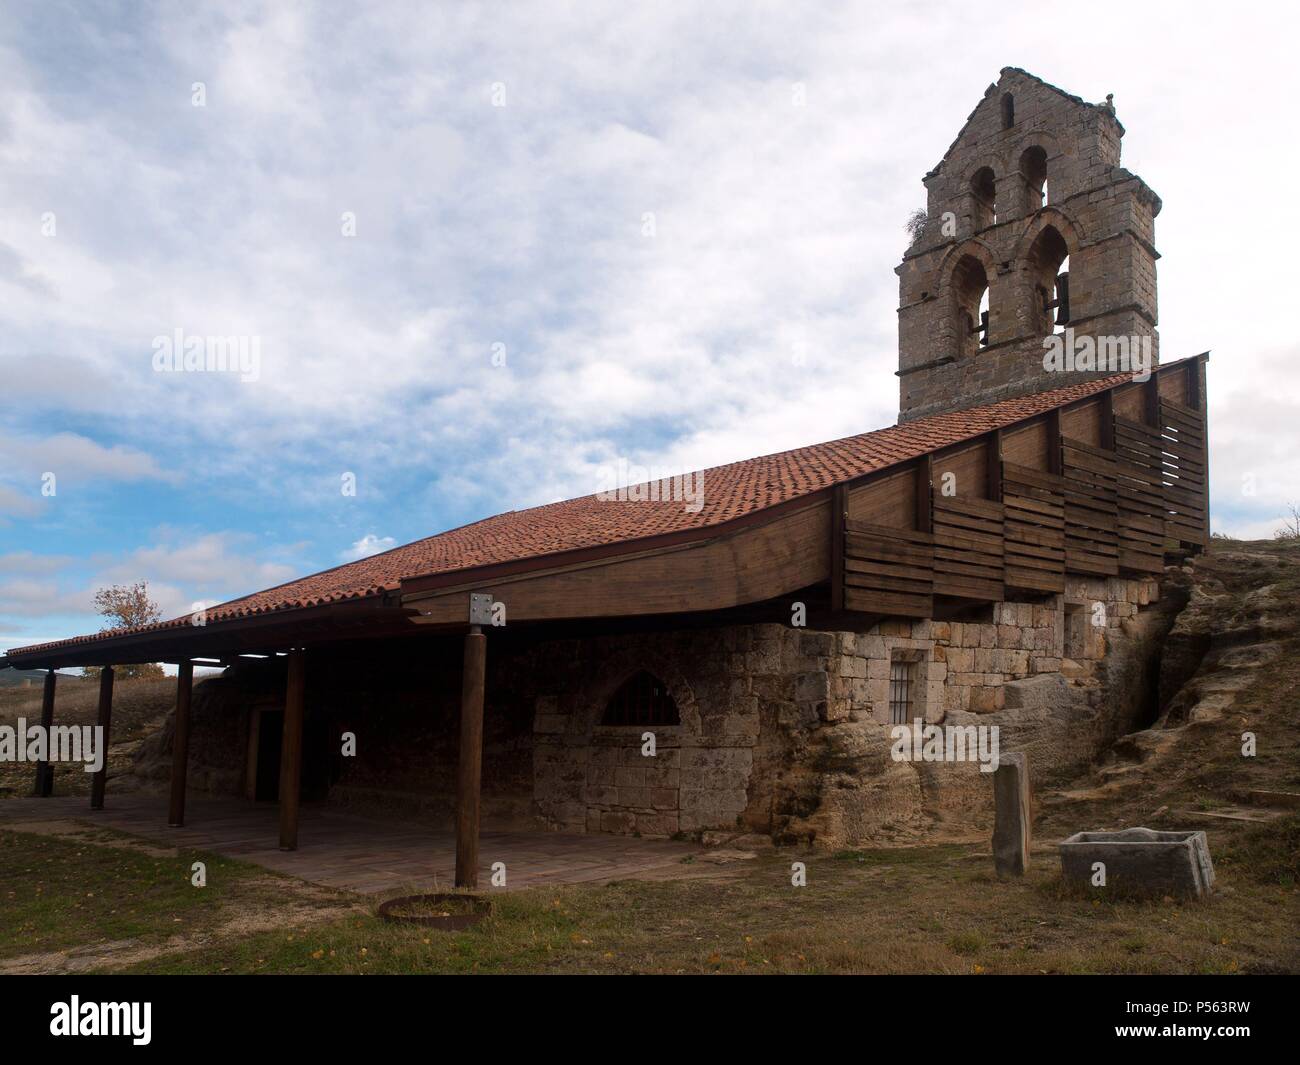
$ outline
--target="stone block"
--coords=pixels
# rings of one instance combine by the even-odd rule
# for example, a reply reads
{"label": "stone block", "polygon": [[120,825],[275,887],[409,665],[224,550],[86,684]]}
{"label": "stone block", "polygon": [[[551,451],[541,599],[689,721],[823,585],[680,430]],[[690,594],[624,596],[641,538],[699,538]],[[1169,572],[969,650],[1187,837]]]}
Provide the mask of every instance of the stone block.
{"label": "stone block", "polygon": [[613,805],[632,808],[649,808],[651,804],[651,789],[644,787],[627,787],[621,786],[616,789],[617,795],[616,801]]}
{"label": "stone block", "polygon": [[817,702],[829,699],[830,695],[829,675],[823,671],[801,673],[796,680],[795,693],[796,700],[800,702]]}
{"label": "stone block", "polygon": [[669,837],[679,832],[679,816],[675,813],[663,812],[651,814],[636,814],[636,829],[643,837]]}
{"label": "stone block", "polygon": [[859,634],[857,640],[857,656],[871,659],[877,659],[884,658],[887,653],[886,644],[883,638],[879,635]]}
{"label": "stone block", "polygon": [[619,788],[630,787],[645,787],[646,772],[645,768],[639,767],[635,768],[621,766],[616,769],[615,776],[615,783]]}
{"label": "stone block", "polygon": [[1119,831],[1080,832],[1059,843],[1063,879],[1068,883],[1091,890],[1095,876],[1095,868],[1099,862],[1104,870],[1106,890],[1129,894],[1193,898],[1207,896],[1213,889],[1215,878],[1205,831],[1156,831],[1145,828],[1133,828]]}
{"label": "stone block", "polygon": [[635,816],[629,813],[614,811],[601,811],[599,822],[599,831],[621,834],[630,834],[635,826]]}
{"label": "stone block", "polygon": [[588,785],[584,790],[584,798],[587,805],[611,806],[619,805],[618,796],[620,791],[616,787],[600,785]]}
{"label": "stone block", "polygon": [[678,806],[678,792],[676,788],[650,788],[649,793],[649,805],[656,810],[675,810]]}
{"label": "stone block", "polygon": [[1000,876],[1022,876],[1029,865],[1031,835],[1028,769],[1026,754],[1019,752],[1002,754],[993,776],[995,822],[993,836],[993,853],[996,874]]}

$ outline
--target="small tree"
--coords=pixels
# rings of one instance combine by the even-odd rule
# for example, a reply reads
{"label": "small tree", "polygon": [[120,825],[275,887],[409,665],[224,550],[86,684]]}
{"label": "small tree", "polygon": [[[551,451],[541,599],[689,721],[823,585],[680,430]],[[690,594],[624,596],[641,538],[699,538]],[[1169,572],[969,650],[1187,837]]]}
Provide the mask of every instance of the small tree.
{"label": "small tree", "polygon": [[1288,504],[1289,516],[1283,519],[1283,525],[1274,532],[1275,539],[1283,541],[1300,541],[1300,506],[1294,503]]}
{"label": "small tree", "polygon": [[[107,619],[104,629],[133,628],[161,620],[161,610],[149,596],[146,580],[127,586],[114,586],[99,589],[94,596],[97,611]],[[162,667],[154,662],[117,667],[119,675],[124,678],[160,679],[165,675]],[[99,668],[89,667],[84,671],[87,676],[98,675]]]}
{"label": "small tree", "polygon": [[928,219],[928,215],[925,209],[917,208],[908,216],[905,227],[909,235],[909,246],[916,243],[923,231]]}

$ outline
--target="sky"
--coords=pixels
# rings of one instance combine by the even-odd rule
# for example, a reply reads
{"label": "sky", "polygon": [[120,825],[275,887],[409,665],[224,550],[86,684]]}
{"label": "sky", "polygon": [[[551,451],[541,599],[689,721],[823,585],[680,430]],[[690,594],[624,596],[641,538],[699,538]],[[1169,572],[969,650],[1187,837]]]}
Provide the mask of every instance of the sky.
{"label": "sky", "polygon": [[[622,463],[661,476],[879,428],[897,417],[897,267],[922,184],[1002,66],[1019,66],[1089,101],[1111,95],[1126,130],[1122,160],[1163,198],[1156,231],[1162,357],[1167,360],[1208,350],[1213,530],[1268,538],[1300,494],[1300,341],[1292,330],[1295,214],[1274,196],[1300,168],[1292,102],[1300,95],[1294,7],[1280,4],[832,3],[369,4],[0,2],[0,650],[99,630],[94,590],[143,579],[169,618],[497,513],[600,490]],[[243,342],[244,371],[168,372],[171,348],[207,336]]]}

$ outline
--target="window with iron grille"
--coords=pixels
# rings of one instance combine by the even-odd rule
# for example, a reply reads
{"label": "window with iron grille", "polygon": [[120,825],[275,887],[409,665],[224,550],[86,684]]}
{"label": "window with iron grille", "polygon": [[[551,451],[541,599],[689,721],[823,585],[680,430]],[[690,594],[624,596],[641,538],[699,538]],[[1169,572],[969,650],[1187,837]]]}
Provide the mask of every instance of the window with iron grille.
{"label": "window with iron grille", "polygon": [[681,722],[677,707],[665,684],[648,672],[641,670],[629,677],[617,690],[607,703],[601,724],[614,726],[677,725]]}
{"label": "window with iron grille", "polygon": [[913,703],[912,686],[913,663],[901,660],[892,660],[890,664],[889,695],[890,718],[892,724],[907,724],[912,716]]}

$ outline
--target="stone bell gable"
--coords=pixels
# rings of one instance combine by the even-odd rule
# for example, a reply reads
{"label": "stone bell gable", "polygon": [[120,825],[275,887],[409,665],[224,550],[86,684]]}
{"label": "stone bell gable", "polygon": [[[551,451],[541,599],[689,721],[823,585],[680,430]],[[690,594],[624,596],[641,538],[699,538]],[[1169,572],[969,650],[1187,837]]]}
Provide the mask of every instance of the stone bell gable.
{"label": "stone bell gable", "polygon": [[1073,383],[1094,374],[1086,359],[1044,367],[1045,339],[1057,332],[1078,346],[1080,337],[1099,342],[1090,348],[1126,365],[1110,362],[1096,369],[1113,373],[1158,360],[1154,225],[1161,201],[1145,183],[1120,165],[1122,127],[1110,101],[1092,105],[1016,68],[1005,68],[973,112],[940,163],[924,178],[927,202],[925,223],[897,270],[900,280],[899,337],[900,421]]}

